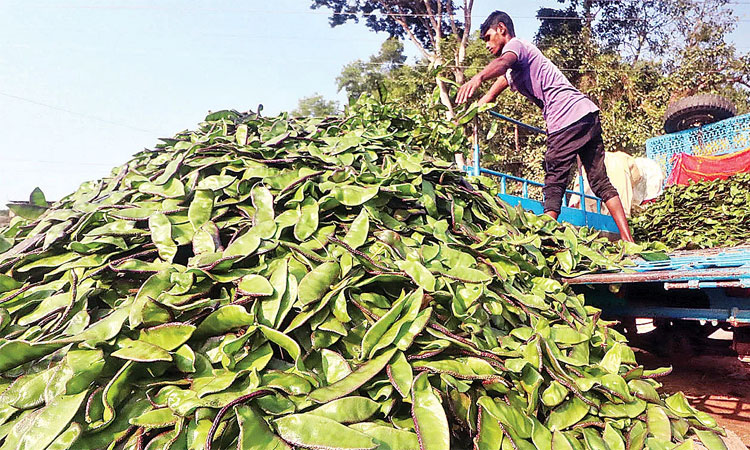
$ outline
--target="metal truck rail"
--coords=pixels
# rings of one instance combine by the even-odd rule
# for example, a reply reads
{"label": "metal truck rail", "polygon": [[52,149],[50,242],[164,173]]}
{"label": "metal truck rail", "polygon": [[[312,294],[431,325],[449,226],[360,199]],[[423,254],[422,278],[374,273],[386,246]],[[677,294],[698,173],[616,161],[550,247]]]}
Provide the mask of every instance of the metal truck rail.
{"label": "metal truck rail", "polygon": [[[600,198],[585,194],[582,174],[578,171],[580,191],[566,190],[563,200],[563,204],[558,220],[577,226],[585,226],[597,229],[605,233],[619,235],[619,231],[614,220],[610,215],[602,214],[602,203]],[[524,209],[539,215],[544,213],[543,203],[530,197],[529,186],[541,188],[544,184],[539,182],[488,169],[482,168],[480,164],[481,152],[478,140],[475,135],[473,154],[473,165],[465,167],[465,171],[471,176],[486,175],[499,178],[501,191],[499,197],[512,206],[520,205]],[[490,115],[535,133],[547,134],[544,130],[521,122],[493,111],[489,111]],[[580,207],[576,208],[568,207],[568,197],[578,196],[580,200]],[[509,186],[513,183],[521,186],[521,195],[509,194]],[[585,199],[590,199],[596,202],[596,211],[587,211]]]}

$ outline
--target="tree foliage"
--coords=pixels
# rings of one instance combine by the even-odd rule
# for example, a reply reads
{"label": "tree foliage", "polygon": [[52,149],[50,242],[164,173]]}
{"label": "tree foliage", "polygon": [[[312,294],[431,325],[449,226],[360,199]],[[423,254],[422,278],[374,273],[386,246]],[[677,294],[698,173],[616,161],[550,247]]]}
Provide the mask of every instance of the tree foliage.
{"label": "tree foliage", "polygon": [[[635,0],[628,2],[605,0],[562,0],[559,8],[540,8],[537,15],[541,24],[535,36],[535,43],[581,91],[588,95],[600,107],[606,150],[622,150],[635,155],[644,153],[646,139],[663,134],[664,112],[671,101],[696,93],[716,93],[729,97],[737,104],[739,113],[750,112],[750,56],[739,53],[728,40],[738,21],[727,0]],[[517,138],[513,125],[483,115],[478,126],[483,166],[539,180],[543,177],[542,162],[546,137],[520,130]],[[413,65],[358,65],[355,71],[366,79],[377,79],[381,92],[364,83],[359,91],[396,98],[413,109],[424,110],[439,102],[438,93],[454,98],[456,87],[446,82],[444,89],[436,88],[435,73],[445,78],[453,73],[449,70],[437,71],[427,58]],[[545,128],[540,110],[517,93],[505,93],[496,100],[495,110],[534,126]],[[463,78],[472,77],[492,59],[476,32],[465,45],[461,67]],[[456,52],[456,40],[444,39],[442,47],[443,55]],[[388,52],[382,51],[369,61],[377,60]]]}
{"label": "tree foliage", "polygon": [[538,37],[558,36],[575,32],[590,45],[595,44],[603,50],[619,52],[623,58],[632,62],[638,61],[643,55],[661,56],[668,52],[675,28],[686,5],[695,0],[635,0],[623,1],[601,0],[557,0],[564,4],[563,8],[540,8],[538,15],[542,23]]}
{"label": "tree foliage", "polygon": [[[471,30],[471,16],[474,0],[465,0],[458,2],[451,0],[360,0],[356,1],[340,0],[312,0],[312,9],[325,8],[332,10],[329,22],[334,27],[350,21],[358,22],[362,17],[367,27],[376,32],[386,32],[391,36],[410,40],[416,47],[425,61],[432,67],[447,67],[456,82],[464,83],[464,63]],[[453,99],[449,94],[449,87],[441,77],[435,77],[434,82],[437,86],[441,103],[446,107],[450,118],[454,115]]]}
{"label": "tree foliage", "polygon": [[[671,86],[678,97],[706,92],[724,94],[737,102],[740,110],[747,110],[748,94],[747,88],[750,87],[750,54],[739,54],[735,46],[728,42],[728,36],[736,27],[738,18],[729,6],[728,0],[707,0],[684,5],[685,15],[677,25],[677,29],[682,37],[681,46],[676,49],[676,57],[665,61],[665,67],[671,79]],[[679,0],[684,4],[686,0]]]}
{"label": "tree foliage", "polygon": [[403,53],[404,49],[403,43],[397,38],[389,38],[382,45],[378,54],[370,57],[368,61],[358,60],[346,65],[336,80],[339,91],[345,90],[350,101],[358,98],[364,93],[369,93],[377,97],[390,90],[393,86],[392,80],[398,76],[397,72],[402,68],[407,58]]}
{"label": "tree foliage", "polygon": [[625,59],[636,62],[645,54],[657,56],[663,56],[668,52],[674,24],[680,16],[679,2],[670,0],[632,0],[627,2],[603,2],[601,6],[601,18],[594,27],[595,33],[604,47],[615,51],[619,50]]}
{"label": "tree foliage", "polygon": [[[386,32],[392,37],[414,39],[421,46],[428,50],[435,50],[439,43],[435,33],[440,28],[448,33],[455,32],[446,16],[456,9],[453,0],[430,0],[425,2],[409,0],[369,0],[352,2],[345,0],[313,0],[312,9],[325,8],[330,9],[332,13],[329,19],[330,26],[337,26],[351,21],[358,22],[362,18],[369,29],[376,32]],[[455,24],[456,31],[462,24],[458,20]]]}
{"label": "tree foliage", "polygon": [[292,114],[299,117],[323,117],[337,114],[339,111],[339,106],[337,101],[333,100],[326,100],[324,96],[318,93],[314,93],[313,95],[302,98],[298,100],[298,105],[296,109],[292,111]]}

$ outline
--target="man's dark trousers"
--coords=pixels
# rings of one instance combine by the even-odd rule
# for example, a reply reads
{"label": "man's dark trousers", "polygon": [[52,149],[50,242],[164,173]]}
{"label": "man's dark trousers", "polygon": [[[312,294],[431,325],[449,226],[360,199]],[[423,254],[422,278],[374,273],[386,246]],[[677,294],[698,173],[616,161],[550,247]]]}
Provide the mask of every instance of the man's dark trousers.
{"label": "man's dark trousers", "polygon": [[547,138],[547,149],[544,160],[545,164],[545,181],[543,191],[545,212],[552,211],[559,213],[561,209],[562,199],[566,189],[570,172],[576,163],[576,156],[580,156],[582,164],[585,169],[589,183],[594,194],[605,202],[619,195],[607,176],[604,160],[605,153],[601,126],[598,111],[587,115],[576,122],[561,130],[549,134]]}

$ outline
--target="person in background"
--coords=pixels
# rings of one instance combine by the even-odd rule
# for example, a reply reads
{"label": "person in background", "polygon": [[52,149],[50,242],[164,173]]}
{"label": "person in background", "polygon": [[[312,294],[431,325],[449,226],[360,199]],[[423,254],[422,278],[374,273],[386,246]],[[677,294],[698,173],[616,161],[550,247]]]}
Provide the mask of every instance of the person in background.
{"label": "person in background", "polygon": [[604,162],[604,147],[598,107],[585,95],[573,87],[561,71],[532,44],[516,37],[513,23],[508,14],[495,10],[482,25],[479,33],[490,52],[497,57],[475,76],[460,88],[456,100],[459,105],[471,98],[484,81],[496,79],[490,89],[480,100],[480,104],[491,102],[502,92],[509,87],[525,96],[542,109],[547,128],[547,150],[545,154],[544,209],[546,214],[557,220],[560,212],[569,174],[579,156],[589,176],[593,192],[602,199],[615,220],[623,240],[633,242],[621,201],[616,190],[608,178]]}
{"label": "person in background", "polygon": [[[643,178],[636,163],[636,159],[626,153],[621,151],[605,153],[605,166],[611,182],[616,189],[620,198],[626,217],[630,217],[632,208],[639,205],[641,201],[637,196],[636,192],[639,186],[643,185]],[[587,174],[584,171],[583,175],[585,195],[594,195],[588,182]],[[586,210],[596,212],[596,201],[592,199],[586,199]],[[573,196],[569,207],[576,208],[580,207],[580,196]],[[573,191],[578,192],[580,188],[579,183],[579,178],[576,176]],[[604,214],[608,214],[608,210],[604,204],[601,211]]]}
{"label": "person in background", "polygon": [[649,158],[643,157],[636,157],[635,160],[636,165],[642,177],[642,182],[637,185],[634,189],[634,196],[635,202],[639,205],[652,201],[659,197],[663,191],[663,187],[666,177],[664,172],[659,164],[655,161]]}

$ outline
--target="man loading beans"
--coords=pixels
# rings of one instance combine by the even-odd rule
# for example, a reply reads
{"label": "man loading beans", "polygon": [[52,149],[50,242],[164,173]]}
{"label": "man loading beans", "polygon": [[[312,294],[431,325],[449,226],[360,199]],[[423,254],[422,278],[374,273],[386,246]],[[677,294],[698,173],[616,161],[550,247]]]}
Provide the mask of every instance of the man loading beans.
{"label": "man loading beans", "polygon": [[480,72],[460,88],[456,99],[459,104],[467,101],[483,81],[497,78],[491,88],[480,100],[480,104],[491,102],[499,94],[508,87],[522,94],[542,109],[547,128],[547,150],[545,154],[544,207],[545,213],[555,219],[559,216],[569,174],[579,156],[586,171],[593,193],[602,199],[617,225],[623,240],[633,242],[620,198],[607,175],[604,163],[605,153],[598,107],[587,97],[573,86],[556,66],[534,45],[515,37],[513,22],[505,12],[494,11],[481,26],[480,34],[490,52],[497,57]]}

